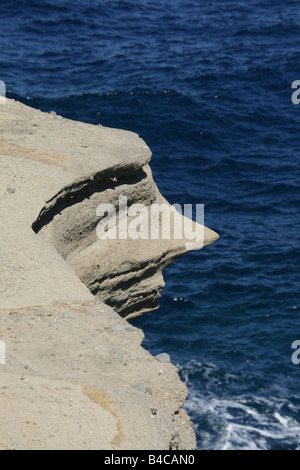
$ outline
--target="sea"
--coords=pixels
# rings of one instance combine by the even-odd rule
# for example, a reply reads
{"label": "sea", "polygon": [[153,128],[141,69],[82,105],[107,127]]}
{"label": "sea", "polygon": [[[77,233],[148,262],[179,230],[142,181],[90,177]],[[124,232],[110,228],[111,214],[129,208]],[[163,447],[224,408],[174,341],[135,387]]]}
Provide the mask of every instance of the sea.
{"label": "sea", "polygon": [[165,270],[165,287],[158,310],[146,314],[131,322],[145,331],[144,347],[154,354],[167,352],[188,386],[189,394],[185,407],[193,422],[199,450],[288,450],[300,450],[300,365],[295,342],[300,341],[299,260],[300,107],[297,103],[297,82],[300,78],[300,50],[299,45],[300,11],[298,0],[162,0],[158,2],[147,0],[2,0],[0,11],[0,78],[7,86],[7,96],[44,111],[53,111],[67,118],[136,132],[146,141],[153,153],[151,165],[155,180],[162,194],[173,204],[205,204],[205,225],[219,233],[221,239],[202,250],[187,254]]}

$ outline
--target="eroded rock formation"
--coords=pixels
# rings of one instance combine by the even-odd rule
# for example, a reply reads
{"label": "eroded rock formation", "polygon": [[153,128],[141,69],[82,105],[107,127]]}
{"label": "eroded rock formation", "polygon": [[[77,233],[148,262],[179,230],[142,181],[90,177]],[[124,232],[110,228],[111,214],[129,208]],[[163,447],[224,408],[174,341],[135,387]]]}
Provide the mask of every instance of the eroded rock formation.
{"label": "eroded rock formation", "polygon": [[[108,203],[118,210],[119,196],[126,196],[128,204],[141,203],[148,207],[155,203],[167,203],[160,194],[152,178],[149,164],[151,153],[145,142],[134,133],[71,121],[35,110],[9,99],[0,108],[0,180],[1,186],[0,217],[0,339],[7,345],[7,364],[0,367],[1,383],[11,389],[12,394],[5,394],[5,407],[1,401],[0,448],[151,448],[151,442],[158,448],[172,448],[189,449],[195,447],[195,439],[189,419],[181,408],[186,395],[186,388],[171,363],[158,366],[158,361],[140,347],[142,336],[138,329],[126,330],[126,322],[109,307],[128,319],[157,307],[163,284],[162,269],[190,249],[200,247],[185,238],[164,240],[138,239],[99,240],[95,229],[100,220],[96,213],[98,205]],[[47,427],[52,420],[47,393],[51,398],[51,406],[60,410],[56,419],[61,425],[54,437]],[[30,438],[34,430],[27,431],[28,409],[39,425],[41,439]],[[69,405],[67,389],[81,406],[82,415],[76,417],[79,407],[70,416],[64,412]],[[204,245],[215,241],[218,234],[204,228]],[[83,435],[76,426],[77,418],[83,419]],[[34,404],[30,401],[32,393],[44,398]],[[69,417],[64,427],[62,415]],[[92,425],[93,439],[88,433]],[[14,415],[14,428],[10,423]],[[101,428],[102,418],[106,424]],[[20,411],[15,413],[15,404]]]}
{"label": "eroded rock formation", "polygon": [[[58,252],[75,271],[81,280],[93,294],[112,307],[121,315],[127,318],[132,318],[146,311],[157,308],[164,283],[162,272],[164,268],[188,251],[185,237],[177,240],[173,237],[168,240],[162,239],[162,230],[159,239],[152,240],[150,231],[151,220],[148,221],[149,230],[148,237],[132,240],[129,236],[124,239],[119,239],[119,223],[117,223],[117,239],[98,240],[95,228],[100,219],[96,214],[96,208],[104,204],[112,204],[117,215],[121,198],[126,197],[129,208],[134,204],[143,204],[151,217],[151,207],[154,203],[160,207],[169,205],[159,192],[153,180],[149,165],[130,172],[115,171],[110,174],[98,174],[95,179],[83,187],[66,189],[64,194],[55,199],[42,212],[34,226],[35,231],[55,247]],[[218,237],[215,233],[205,227],[205,237],[204,244],[209,244]],[[178,214],[179,221],[182,217]]]}

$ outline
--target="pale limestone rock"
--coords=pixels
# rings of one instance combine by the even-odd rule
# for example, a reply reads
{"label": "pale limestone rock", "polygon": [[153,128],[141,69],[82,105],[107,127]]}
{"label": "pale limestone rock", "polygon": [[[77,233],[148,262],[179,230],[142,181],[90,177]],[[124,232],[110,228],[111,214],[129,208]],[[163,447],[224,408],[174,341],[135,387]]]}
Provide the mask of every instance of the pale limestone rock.
{"label": "pale limestone rock", "polygon": [[[185,385],[180,381],[175,367],[171,364],[161,364],[140,346],[143,336],[139,330],[128,330],[126,322],[101,301],[113,306],[118,313],[129,318],[156,307],[164,284],[162,273],[164,267],[193,247],[186,244],[187,240],[99,240],[96,235],[96,206],[105,201],[116,205],[119,194],[125,194],[131,202],[140,202],[149,206],[154,202],[165,202],[154,183],[149,166],[151,152],[145,143],[134,133],[60,119],[56,115],[43,113],[8,99],[0,108],[0,247],[0,339],[6,343],[6,365],[0,365],[2,396],[0,403],[0,448],[58,448],[189,449],[195,447],[195,437],[189,420],[181,408],[187,393]],[[205,228],[205,244],[209,244],[219,236]],[[138,392],[133,386],[138,383],[145,384],[145,393]],[[52,421],[57,423],[56,432],[52,432]],[[154,420],[152,409],[158,410]],[[75,413],[69,414],[70,405]],[[81,419],[81,431],[77,425]]]}

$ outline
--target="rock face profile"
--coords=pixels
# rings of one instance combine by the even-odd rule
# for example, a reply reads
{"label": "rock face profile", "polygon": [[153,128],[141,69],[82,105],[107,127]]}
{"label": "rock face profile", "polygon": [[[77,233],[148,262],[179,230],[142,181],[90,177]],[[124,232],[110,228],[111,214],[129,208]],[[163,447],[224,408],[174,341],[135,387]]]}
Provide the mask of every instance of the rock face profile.
{"label": "rock face profile", "polygon": [[[195,448],[195,438],[190,421],[182,408],[187,392],[173,365],[167,362],[161,363],[141,347],[143,333],[125,321],[157,307],[164,284],[162,272],[166,266],[188,251],[210,244],[219,237],[216,233],[202,226],[203,239],[199,242],[191,240],[185,232],[178,238],[174,229],[185,222],[185,218],[178,213],[172,215],[174,224],[169,237],[151,238],[151,208],[155,205],[166,209],[171,207],[160,194],[153,180],[149,164],[151,153],[145,142],[135,133],[67,120],[53,113],[43,113],[10,99],[0,106],[1,253],[0,282],[0,340],[6,344],[6,365],[0,365],[0,384],[4,386],[0,400],[1,419],[0,428],[0,449],[69,449],[73,448],[114,449],[188,449]],[[129,210],[138,203],[145,213],[135,237],[127,236],[121,218],[120,201],[125,201],[129,211],[128,221],[137,223],[137,214]],[[107,215],[106,207],[110,207],[116,216],[112,226],[108,218],[108,230],[122,236],[101,238],[97,229]],[[163,220],[161,211],[156,220],[161,231]],[[147,226],[143,236],[137,234]],[[196,231],[197,223],[190,225]]]}

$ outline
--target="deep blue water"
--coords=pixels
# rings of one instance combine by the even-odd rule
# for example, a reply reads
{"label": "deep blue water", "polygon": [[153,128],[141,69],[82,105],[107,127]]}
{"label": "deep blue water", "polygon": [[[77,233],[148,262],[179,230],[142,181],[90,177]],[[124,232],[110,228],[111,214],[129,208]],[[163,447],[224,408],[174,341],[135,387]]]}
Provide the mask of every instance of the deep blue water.
{"label": "deep blue water", "polygon": [[145,315],[133,323],[146,331],[145,346],[153,353],[168,352],[189,386],[190,394],[186,407],[195,425],[199,449],[300,449],[300,402],[299,389],[300,367],[291,363],[292,341],[300,339],[299,260],[299,146],[300,108],[291,103],[291,83],[300,78],[300,53],[299,44],[300,10],[298,1],[212,0],[206,3],[197,0],[125,1],[76,0],[1,1],[0,26],[0,79],[6,82],[9,96],[46,111],[53,110],[66,117],[135,131],[143,137],[153,151],[152,166],[155,179],[163,195],[172,203],[205,204],[205,224],[220,233],[220,241],[200,251],[188,254],[165,271],[166,285],[159,310]]}

